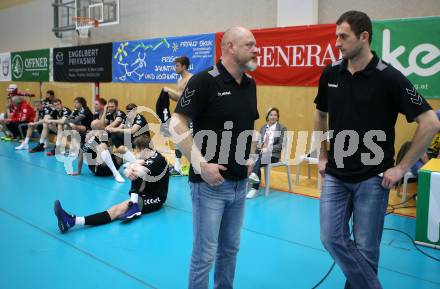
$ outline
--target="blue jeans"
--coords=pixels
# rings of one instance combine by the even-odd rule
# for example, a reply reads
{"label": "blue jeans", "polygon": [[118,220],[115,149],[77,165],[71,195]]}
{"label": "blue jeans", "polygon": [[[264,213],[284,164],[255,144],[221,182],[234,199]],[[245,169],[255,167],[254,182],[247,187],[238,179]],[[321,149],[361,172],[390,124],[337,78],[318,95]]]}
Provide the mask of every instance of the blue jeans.
{"label": "blue jeans", "polygon": [[192,253],[189,277],[189,289],[208,288],[209,282],[209,274],[215,259],[214,288],[233,288],[233,284],[236,264],[236,257],[239,249],[240,241],[240,234],[243,221],[245,200],[247,179],[236,181],[225,180],[223,184],[216,186],[211,186],[204,182],[198,183],[190,183],[192,199],[193,213],[193,249]]}
{"label": "blue jeans", "polygon": [[[320,237],[324,246],[341,269],[347,279],[345,287],[355,289],[382,288],[377,276],[379,257],[379,250],[383,229],[386,210],[388,202],[389,190],[381,186],[382,178],[377,176],[358,183],[350,183],[344,182],[326,173],[320,201]],[[350,239],[349,220],[353,216],[353,232],[354,240]]]}

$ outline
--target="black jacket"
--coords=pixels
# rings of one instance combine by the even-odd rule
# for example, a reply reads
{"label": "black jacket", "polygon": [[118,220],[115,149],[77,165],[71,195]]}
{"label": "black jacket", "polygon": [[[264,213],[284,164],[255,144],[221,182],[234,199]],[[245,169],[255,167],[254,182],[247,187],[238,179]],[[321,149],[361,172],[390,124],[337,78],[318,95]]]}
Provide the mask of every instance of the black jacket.
{"label": "black jacket", "polygon": [[157,100],[156,105],[156,112],[159,117],[164,124],[171,116],[169,106],[170,106],[170,102],[168,93],[161,90],[161,92]]}

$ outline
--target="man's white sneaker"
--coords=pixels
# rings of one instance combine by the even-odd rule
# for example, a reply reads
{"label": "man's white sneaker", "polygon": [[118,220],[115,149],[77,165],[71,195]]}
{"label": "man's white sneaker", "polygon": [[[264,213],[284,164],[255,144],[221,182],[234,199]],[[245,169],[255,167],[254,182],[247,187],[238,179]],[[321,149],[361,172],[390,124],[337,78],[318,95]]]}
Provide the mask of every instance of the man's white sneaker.
{"label": "man's white sneaker", "polygon": [[257,176],[258,175],[252,172],[249,176],[248,178],[250,183],[259,183],[260,181],[259,177]]}
{"label": "man's white sneaker", "polygon": [[258,190],[257,190],[253,188],[250,190],[249,191],[246,196],[247,199],[250,199],[255,198],[258,194]]}
{"label": "man's white sneaker", "polygon": [[23,142],[22,144],[14,148],[17,150],[27,150],[29,149],[29,145],[28,144]]}

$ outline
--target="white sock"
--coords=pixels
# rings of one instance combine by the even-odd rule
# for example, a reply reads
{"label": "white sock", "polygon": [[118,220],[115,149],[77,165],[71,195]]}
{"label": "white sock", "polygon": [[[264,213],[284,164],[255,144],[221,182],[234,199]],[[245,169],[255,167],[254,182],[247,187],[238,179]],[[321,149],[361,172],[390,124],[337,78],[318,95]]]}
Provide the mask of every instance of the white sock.
{"label": "white sock", "polygon": [[85,224],[85,218],[83,217],[76,217],[75,220],[75,226],[84,226]]}
{"label": "white sock", "polygon": [[176,158],[175,160],[174,169],[179,172],[181,171],[181,160],[180,158]]}
{"label": "white sock", "polygon": [[104,150],[100,153],[102,159],[107,166],[112,172],[114,177],[120,177],[120,174],[116,168],[114,164],[110,153],[109,150]]}
{"label": "white sock", "polygon": [[133,153],[132,151],[131,153],[131,151],[127,149],[126,153],[123,154],[123,160],[129,163],[130,163],[136,160],[136,158]]}
{"label": "white sock", "polygon": [[138,202],[138,194],[134,193],[131,193],[130,196],[130,201],[137,204]]}
{"label": "white sock", "polygon": [[57,146],[61,145],[62,137],[62,133],[58,133],[57,135],[56,142],[56,146]]}
{"label": "white sock", "polygon": [[26,137],[22,144],[26,144],[24,145],[28,144],[30,139],[28,138],[30,137]]}

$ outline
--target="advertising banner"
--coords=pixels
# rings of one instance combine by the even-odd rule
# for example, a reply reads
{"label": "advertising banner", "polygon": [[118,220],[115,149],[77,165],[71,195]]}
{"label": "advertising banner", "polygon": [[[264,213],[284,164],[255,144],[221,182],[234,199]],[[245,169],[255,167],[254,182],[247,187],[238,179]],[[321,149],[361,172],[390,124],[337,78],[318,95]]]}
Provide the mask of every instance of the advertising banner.
{"label": "advertising banner", "polygon": [[53,53],[54,81],[75,82],[110,82],[112,74],[111,58],[112,56],[112,43],[82,46],[61,48],[54,48]]}
{"label": "advertising banner", "polygon": [[174,64],[174,58],[181,56],[187,56],[190,61],[190,66],[188,70],[192,73],[197,73],[213,65],[214,61],[214,50],[215,46],[214,39],[214,34],[204,34],[179,37],[171,37],[143,40],[117,42],[113,43],[113,82],[120,82],[149,83],[174,83],[178,80],[179,76],[175,71]]}
{"label": "advertising banner", "polygon": [[42,50],[37,50],[17,52],[11,52],[11,72],[13,81],[31,81],[40,82],[49,81],[50,57],[50,53],[49,49],[40,49]]}

